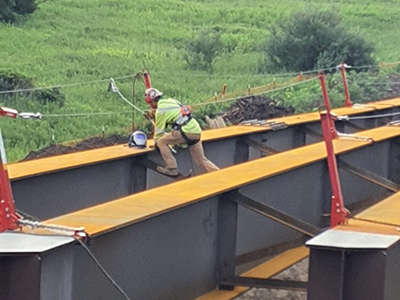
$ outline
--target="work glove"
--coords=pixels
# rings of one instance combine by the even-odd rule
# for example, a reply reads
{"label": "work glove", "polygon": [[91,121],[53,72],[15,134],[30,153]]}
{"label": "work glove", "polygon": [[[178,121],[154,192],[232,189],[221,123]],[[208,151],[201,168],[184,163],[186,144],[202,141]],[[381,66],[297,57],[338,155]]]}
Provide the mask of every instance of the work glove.
{"label": "work glove", "polygon": [[144,114],[145,117],[150,120],[154,120],[155,116],[155,110],[151,109],[151,110],[146,111]]}

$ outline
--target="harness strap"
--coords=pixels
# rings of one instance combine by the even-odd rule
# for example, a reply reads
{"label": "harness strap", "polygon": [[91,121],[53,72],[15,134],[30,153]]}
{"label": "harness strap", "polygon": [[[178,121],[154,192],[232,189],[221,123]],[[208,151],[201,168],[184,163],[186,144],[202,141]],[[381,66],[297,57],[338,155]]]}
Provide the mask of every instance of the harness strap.
{"label": "harness strap", "polygon": [[191,146],[196,144],[201,140],[199,139],[193,140],[188,138],[187,136],[182,129],[182,127],[179,127],[179,131],[181,134],[183,138],[186,142],[188,146]]}

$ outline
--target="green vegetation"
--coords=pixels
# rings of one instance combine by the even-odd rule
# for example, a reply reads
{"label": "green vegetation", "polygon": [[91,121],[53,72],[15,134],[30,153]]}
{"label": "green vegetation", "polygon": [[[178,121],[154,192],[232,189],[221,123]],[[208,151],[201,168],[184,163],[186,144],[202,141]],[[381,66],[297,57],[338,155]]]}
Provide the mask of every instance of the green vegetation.
{"label": "green vegetation", "polygon": [[282,20],[278,22],[278,26],[273,28],[271,37],[267,40],[265,52],[267,70],[273,69],[277,70],[298,71],[335,67],[338,63],[343,61],[350,65],[357,66],[374,66],[375,62],[372,57],[373,49],[372,45],[366,42],[362,37],[355,33],[350,33],[348,29],[342,25],[341,21],[338,15],[332,11],[313,11],[299,12],[295,13],[287,20]]}
{"label": "green vegetation", "polygon": [[37,7],[35,0],[0,0],[0,22],[8,23],[12,23],[16,22],[19,16],[29,15],[35,11]]}
{"label": "green vegetation", "polygon": [[[51,94],[55,101],[40,101],[22,94],[0,97],[0,104],[22,111],[40,112],[45,116],[40,120],[28,120],[0,118],[0,126],[4,136],[9,161],[19,160],[32,150],[37,150],[53,142],[57,143],[101,134],[104,125],[106,134],[129,132],[132,109],[115,94],[107,92],[108,78],[113,77],[121,91],[129,100],[132,96],[132,86],[133,75],[145,67],[150,68],[152,85],[168,95],[187,103],[199,103],[213,96],[215,92],[220,92],[224,82],[228,87],[227,92],[265,84],[272,81],[283,82],[292,78],[258,73],[258,66],[264,55],[261,47],[269,37],[271,26],[295,12],[315,8],[335,11],[342,19],[342,24],[352,32],[357,32],[376,48],[374,58],[378,62],[391,62],[400,60],[400,34],[398,30],[400,23],[400,0],[394,0],[390,2],[355,0],[268,1],[264,0],[205,0],[189,1],[167,0],[85,0],[54,0],[41,3],[33,14],[17,19],[16,25],[0,24],[0,54],[2,58],[1,71],[8,74],[21,74],[35,87],[66,85]],[[194,70],[184,56],[188,55],[187,46],[198,38],[209,28],[218,29],[221,47],[213,54],[209,69]],[[269,95],[288,104],[295,104],[299,112],[309,109],[320,96],[318,81],[311,82]],[[355,80],[366,80],[353,73],[348,79],[354,80],[351,89],[352,97],[363,97],[366,88]],[[216,112],[230,104],[195,107],[197,115]],[[334,103],[341,103],[340,80],[338,85],[333,84],[330,96]],[[53,115],[101,112],[119,112],[119,114],[70,117]],[[387,79],[381,79],[373,73],[365,76],[379,83],[371,93],[387,84]],[[137,84],[136,93],[137,105],[146,110],[146,104],[141,101],[144,88]],[[146,121],[137,115],[136,119],[143,127]],[[97,83],[77,85],[72,84],[92,81]]]}
{"label": "green vegetation", "polygon": [[220,32],[216,29],[206,29],[200,33],[199,37],[193,39],[188,41],[186,47],[186,53],[183,58],[187,63],[189,67],[195,70],[202,70],[206,71],[211,74],[213,70],[213,63],[216,58],[218,54],[223,48],[221,41],[221,36]]}

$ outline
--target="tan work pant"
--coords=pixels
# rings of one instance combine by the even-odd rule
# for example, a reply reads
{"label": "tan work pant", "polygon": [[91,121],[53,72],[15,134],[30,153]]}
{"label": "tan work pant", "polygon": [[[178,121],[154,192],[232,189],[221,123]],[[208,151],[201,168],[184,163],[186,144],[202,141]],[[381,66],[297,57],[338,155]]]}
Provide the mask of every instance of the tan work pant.
{"label": "tan work pant", "polygon": [[[182,144],[186,143],[186,142],[178,130],[174,130],[167,134],[162,137],[157,141],[157,145],[160,151],[165,163],[167,168],[177,168],[177,163],[175,159],[168,146],[169,145],[173,146]],[[204,152],[201,141],[189,147],[190,154],[196,165],[197,166],[201,166],[208,172],[218,170],[220,169],[208,159],[205,157]],[[200,140],[200,134],[190,134],[186,133],[186,136],[191,140]]]}

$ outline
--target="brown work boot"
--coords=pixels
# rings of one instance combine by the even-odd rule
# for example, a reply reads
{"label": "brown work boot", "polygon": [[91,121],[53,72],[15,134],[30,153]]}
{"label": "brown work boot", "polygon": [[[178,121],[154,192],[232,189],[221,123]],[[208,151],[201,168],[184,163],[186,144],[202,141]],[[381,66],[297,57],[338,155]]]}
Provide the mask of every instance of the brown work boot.
{"label": "brown work boot", "polygon": [[179,172],[177,168],[170,168],[159,166],[156,169],[158,172],[168,176],[175,177],[177,177],[179,174]]}

